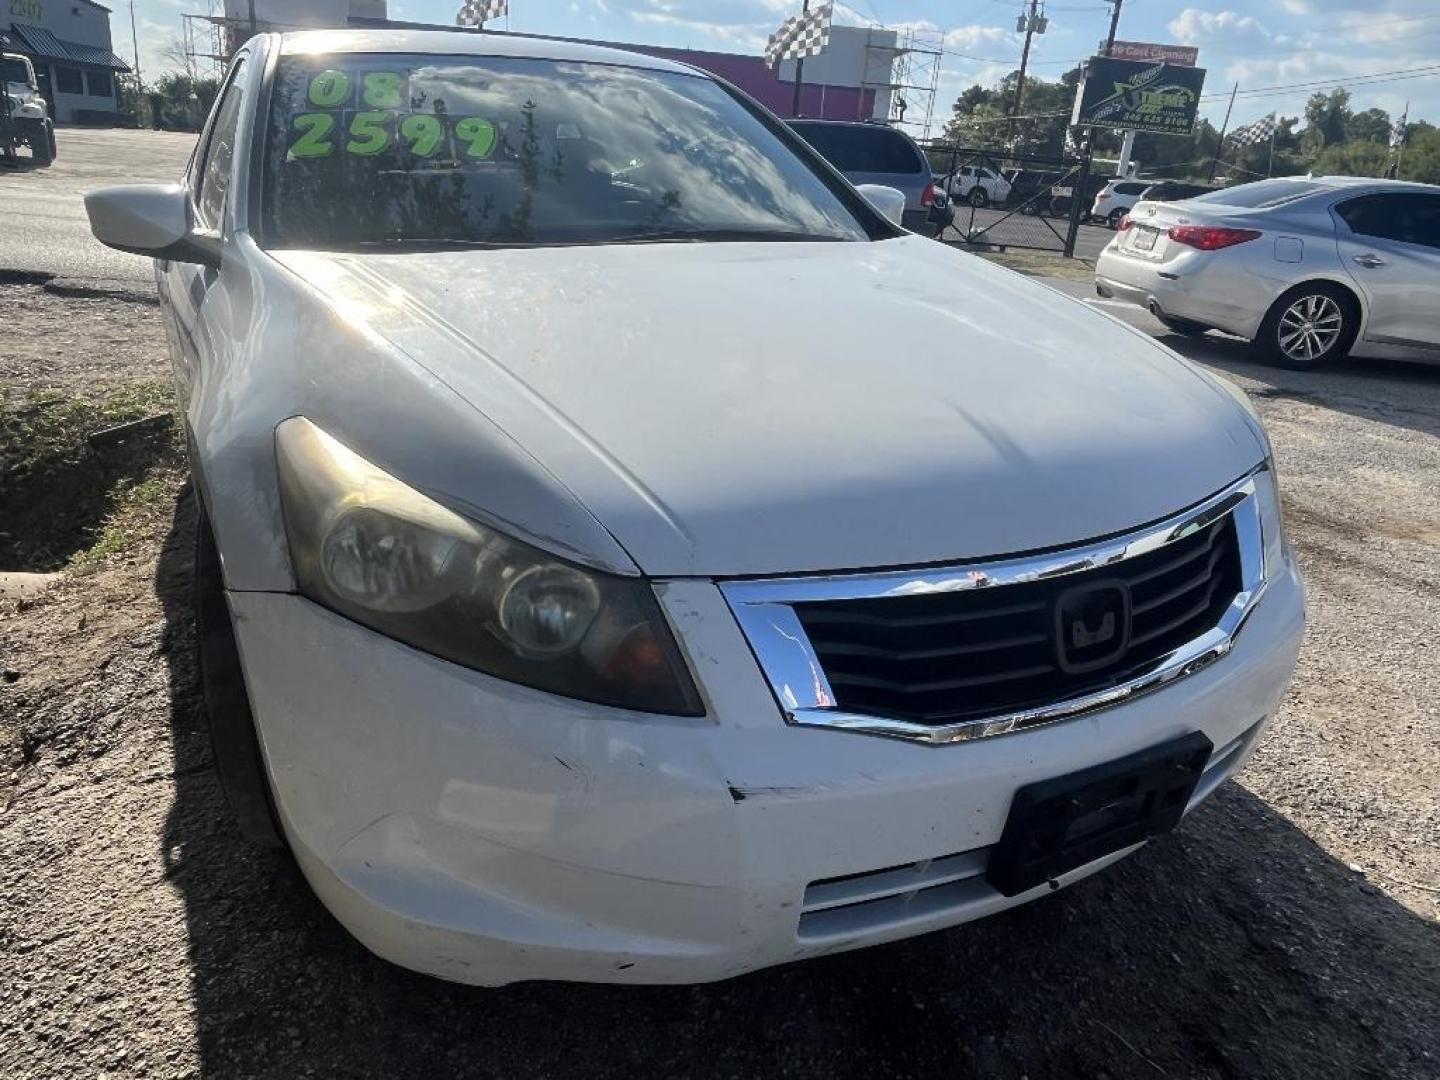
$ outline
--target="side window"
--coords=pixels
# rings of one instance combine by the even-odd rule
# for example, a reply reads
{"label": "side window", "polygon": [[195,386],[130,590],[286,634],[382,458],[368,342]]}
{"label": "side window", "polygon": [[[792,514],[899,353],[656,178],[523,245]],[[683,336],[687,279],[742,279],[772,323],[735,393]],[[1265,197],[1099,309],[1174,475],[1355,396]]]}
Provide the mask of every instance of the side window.
{"label": "side window", "polygon": [[240,82],[245,62],[241,59],[232,71],[216,110],[204,151],[204,159],[199,172],[199,187],[195,197],[198,224],[203,228],[219,230],[222,224],[222,217],[231,176],[238,123],[242,101]]}
{"label": "side window", "polygon": [[1335,209],[1353,232],[1360,236],[1367,236],[1440,249],[1440,196],[1412,193],[1383,193],[1363,196],[1342,203]]}

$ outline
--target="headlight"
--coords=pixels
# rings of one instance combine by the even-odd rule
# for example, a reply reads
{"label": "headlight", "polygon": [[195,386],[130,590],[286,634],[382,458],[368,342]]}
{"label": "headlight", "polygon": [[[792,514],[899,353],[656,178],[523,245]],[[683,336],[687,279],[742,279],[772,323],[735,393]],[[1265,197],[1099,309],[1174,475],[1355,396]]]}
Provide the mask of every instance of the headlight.
{"label": "headlight", "polygon": [[1285,542],[1277,479],[1273,459],[1267,458],[1264,467],[1255,474],[1256,498],[1259,512],[1263,553],[1263,569],[1265,581],[1273,581],[1282,573],[1285,557]]}
{"label": "headlight", "polygon": [[569,697],[641,711],[694,716],[704,711],[650,586],[645,581],[582,569],[462,517],[367,462],[307,420],[297,416],[276,429],[280,488],[292,562],[300,591],[311,599],[383,634],[440,657],[504,679]]}

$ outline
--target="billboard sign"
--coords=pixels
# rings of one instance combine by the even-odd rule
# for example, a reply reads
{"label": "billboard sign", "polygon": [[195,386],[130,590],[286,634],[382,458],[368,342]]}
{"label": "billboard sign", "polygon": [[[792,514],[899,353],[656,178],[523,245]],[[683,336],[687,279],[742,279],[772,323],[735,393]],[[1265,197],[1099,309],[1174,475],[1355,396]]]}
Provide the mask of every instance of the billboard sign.
{"label": "billboard sign", "polygon": [[1106,57],[1094,57],[1087,64],[1086,77],[1078,87],[1071,124],[1167,134],[1188,135],[1193,133],[1205,73],[1204,69],[1166,64],[1123,60]]}
{"label": "billboard sign", "polygon": [[[1113,43],[1108,54],[1111,58],[1138,61],[1161,62],[1175,66],[1194,67],[1198,61],[1198,48],[1194,46],[1174,45],[1155,43],[1124,41],[1117,40]],[[1103,56],[1107,53],[1103,41],[1097,51],[1097,55]]]}

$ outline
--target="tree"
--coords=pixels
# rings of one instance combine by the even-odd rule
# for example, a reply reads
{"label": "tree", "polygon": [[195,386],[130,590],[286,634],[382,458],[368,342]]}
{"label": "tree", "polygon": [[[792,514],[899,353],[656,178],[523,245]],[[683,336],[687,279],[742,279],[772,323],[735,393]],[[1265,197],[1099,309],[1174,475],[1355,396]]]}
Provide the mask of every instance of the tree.
{"label": "tree", "polygon": [[1309,150],[1315,153],[1327,146],[1345,141],[1347,121],[1350,117],[1349,102],[1350,92],[1340,87],[1327,93],[1320,91],[1313,93],[1307,101],[1305,112],[1307,127],[1303,136]]}
{"label": "tree", "polygon": [[1344,136],[1347,141],[1362,141],[1388,143],[1391,126],[1391,118],[1387,112],[1379,108],[1371,108],[1360,112],[1349,115],[1344,122]]}
{"label": "tree", "polygon": [[218,94],[219,82],[216,78],[193,79],[187,75],[167,72],[152,85],[150,92],[151,103],[162,127],[173,130],[198,130]]}
{"label": "tree", "polygon": [[1011,71],[990,88],[975,84],[966,88],[955,101],[951,118],[944,130],[944,140],[968,146],[1003,147],[1013,153],[1054,156],[1062,152],[1076,85],[1081,77],[1078,67],[1054,82],[1030,76],[1025,78],[1021,118],[1010,119],[1020,76],[1018,70]]}
{"label": "tree", "polygon": [[1356,141],[1341,143],[1326,147],[1315,159],[1312,166],[1313,171],[1322,175],[1342,175],[1379,177],[1384,175],[1392,156],[1387,145],[1380,142]]}
{"label": "tree", "polygon": [[1399,179],[1435,184],[1440,184],[1440,129],[1428,122],[1420,121],[1407,126],[1406,142],[1400,160]]}

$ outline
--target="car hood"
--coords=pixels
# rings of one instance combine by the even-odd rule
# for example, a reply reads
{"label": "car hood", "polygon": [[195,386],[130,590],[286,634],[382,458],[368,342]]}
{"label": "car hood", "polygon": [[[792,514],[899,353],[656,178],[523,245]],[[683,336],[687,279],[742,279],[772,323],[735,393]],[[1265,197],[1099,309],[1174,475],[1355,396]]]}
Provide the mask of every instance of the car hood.
{"label": "car hood", "polygon": [[[662,244],[389,254],[277,251],[273,255],[328,296],[342,315],[385,337],[487,416],[575,494],[648,575],[742,576],[926,564],[1056,547],[1134,528],[1199,501],[1261,462],[1262,440],[1245,411],[1212,379],[1133,329],[1022,276],[923,238],[909,236],[875,243]],[[483,507],[486,493],[466,491],[455,496]],[[391,432],[375,438],[421,439],[424,432]]]}

